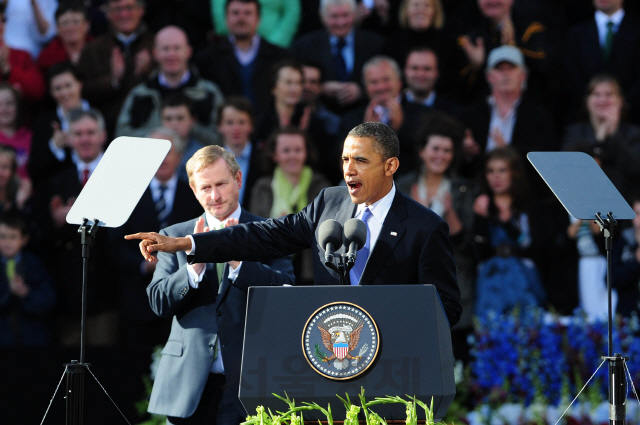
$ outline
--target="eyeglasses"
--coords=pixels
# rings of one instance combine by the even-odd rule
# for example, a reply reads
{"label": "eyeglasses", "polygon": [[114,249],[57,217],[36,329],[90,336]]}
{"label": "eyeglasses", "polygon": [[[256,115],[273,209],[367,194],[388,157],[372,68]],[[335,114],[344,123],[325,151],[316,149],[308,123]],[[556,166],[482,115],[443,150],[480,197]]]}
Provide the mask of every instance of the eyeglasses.
{"label": "eyeglasses", "polygon": [[84,20],[80,18],[71,18],[67,19],[62,19],[58,21],[58,27],[77,26],[81,24]]}

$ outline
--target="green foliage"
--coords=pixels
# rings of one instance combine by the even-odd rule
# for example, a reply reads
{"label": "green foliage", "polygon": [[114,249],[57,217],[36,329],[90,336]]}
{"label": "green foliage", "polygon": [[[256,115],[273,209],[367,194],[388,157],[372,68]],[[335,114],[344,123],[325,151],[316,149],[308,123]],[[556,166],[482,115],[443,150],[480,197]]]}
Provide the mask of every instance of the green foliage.
{"label": "green foliage", "polygon": [[[447,425],[441,422],[434,422],[433,409],[433,398],[429,406],[414,397],[407,396],[406,400],[398,396],[377,397],[368,403],[365,398],[365,391],[362,387],[359,397],[360,405],[352,403],[348,394],[345,394],[345,398],[336,395],[346,408],[346,417],[343,425],[359,425],[359,413],[363,412],[367,425],[387,425],[386,420],[369,408],[379,404],[398,403],[406,405],[407,418],[406,425],[417,425],[417,406],[424,410],[426,415],[425,425]],[[241,425],[299,425],[303,424],[302,411],[307,410],[319,410],[326,416],[328,425],[333,425],[334,421],[329,404],[326,409],[315,403],[303,403],[303,406],[295,406],[295,402],[285,392],[285,397],[273,394],[277,398],[285,402],[289,408],[287,412],[277,412],[277,416],[269,412],[265,412],[264,406],[257,406],[256,415],[248,416],[246,421]]]}

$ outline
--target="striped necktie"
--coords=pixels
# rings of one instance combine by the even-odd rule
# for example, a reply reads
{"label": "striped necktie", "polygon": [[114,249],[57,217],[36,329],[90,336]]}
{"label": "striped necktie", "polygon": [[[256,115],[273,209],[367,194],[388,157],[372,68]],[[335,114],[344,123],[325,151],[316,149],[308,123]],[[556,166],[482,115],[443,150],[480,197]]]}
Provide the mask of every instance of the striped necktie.
{"label": "striped necktie", "polygon": [[168,188],[166,184],[160,184],[159,189],[159,194],[155,202],[155,207],[157,214],[158,220],[160,224],[160,228],[166,227],[166,219],[168,215],[168,210],[165,198],[165,195]]}

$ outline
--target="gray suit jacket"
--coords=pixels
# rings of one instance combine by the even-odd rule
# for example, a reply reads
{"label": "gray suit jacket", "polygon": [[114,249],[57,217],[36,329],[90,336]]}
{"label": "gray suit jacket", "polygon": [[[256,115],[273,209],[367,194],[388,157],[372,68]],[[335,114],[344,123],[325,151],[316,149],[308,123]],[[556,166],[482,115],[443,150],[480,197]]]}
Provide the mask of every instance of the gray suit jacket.
{"label": "gray suit jacket", "polygon": [[[232,283],[228,278],[228,265],[224,269],[222,283],[219,287],[215,264],[208,264],[204,277],[196,290],[188,284],[187,257],[184,251],[176,254],[160,253],[153,279],[147,290],[151,307],[155,313],[162,317],[173,317],[171,332],[164,348],[154,383],[148,410],[152,413],[185,418],[193,414],[199,402],[213,363],[216,343],[219,337],[227,384],[238,391],[243,340],[247,290],[248,286],[277,286],[294,283],[293,270],[290,258],[280,258],[262,262],[243,262],[238,278]],[[163,229],[160,233],[175,237],[192,234],[197,218]],[[241,224],[263,219],[243,210],[240,219]],[[238,399],[235,405],[242,416],[247,415]]]}

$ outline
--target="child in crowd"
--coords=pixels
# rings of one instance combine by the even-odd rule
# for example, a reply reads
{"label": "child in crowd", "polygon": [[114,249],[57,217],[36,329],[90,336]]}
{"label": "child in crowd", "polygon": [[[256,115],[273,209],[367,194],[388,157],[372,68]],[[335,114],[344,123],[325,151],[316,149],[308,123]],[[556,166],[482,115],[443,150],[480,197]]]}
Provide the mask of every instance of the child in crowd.
{"label": "child in crowd", "polygon": [[0,263],[5,272],[0,272],[0,346],[43,346],[52,344],[52,333],[48,316],[55,304],[54,286],[45,269],[38,258],[23,249],[28,241],[27,225],[25,221],[19,214],[8,214],[0,218]]}

